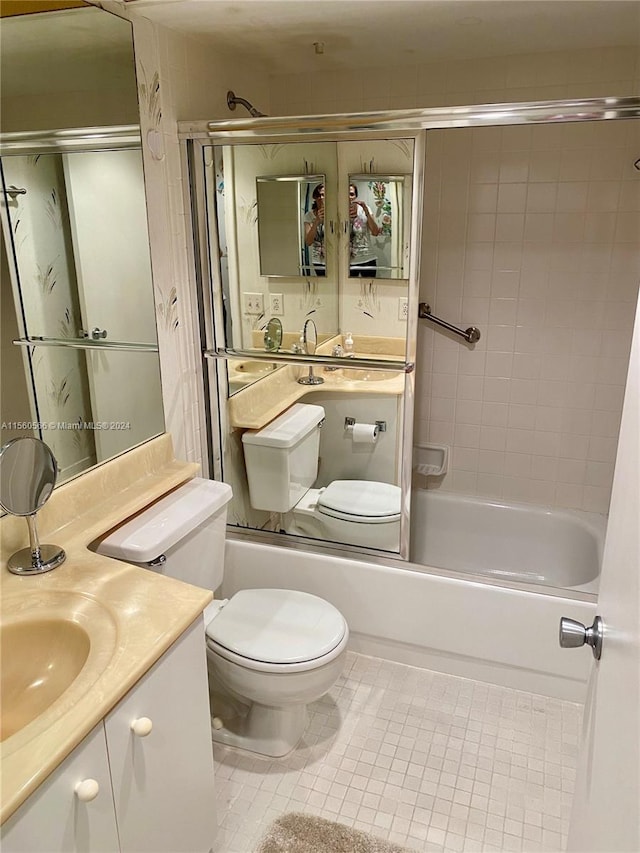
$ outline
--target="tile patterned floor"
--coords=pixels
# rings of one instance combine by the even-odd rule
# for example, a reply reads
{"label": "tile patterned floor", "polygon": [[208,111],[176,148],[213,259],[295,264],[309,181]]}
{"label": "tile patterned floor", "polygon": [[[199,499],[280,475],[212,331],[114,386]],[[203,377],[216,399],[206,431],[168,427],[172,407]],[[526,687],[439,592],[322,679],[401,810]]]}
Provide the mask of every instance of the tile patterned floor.
{"label": "tile patterned floor", "polygon": [[343,675],[331,692],[310,707],[310,723],[302,743],[284,759],[267,759],[215,744],[217,814],[220,827],[215,853],[252,853],[269,822],[288,811],[309,812],[366,831],[418,851],[483,851],[561,851],[565,849],[582,709],[579,705],[350,653]]}

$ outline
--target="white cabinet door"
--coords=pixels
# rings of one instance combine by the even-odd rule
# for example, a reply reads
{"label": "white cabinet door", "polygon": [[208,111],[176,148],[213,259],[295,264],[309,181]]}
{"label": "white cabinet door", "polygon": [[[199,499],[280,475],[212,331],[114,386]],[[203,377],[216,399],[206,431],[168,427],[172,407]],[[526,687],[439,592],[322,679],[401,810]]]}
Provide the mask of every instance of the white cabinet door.
{"label": "white cabinet door", "polygon": [[[213,760],[207,680],[204,624],[201,617],[141,680],[105,720],[117,821],[122,853],[208,853],[213,844],[216,826],[213,789]],[[150,733],[145,736],[136,735],[130,726],[144,717],[153,724]]]}
{"label": "white cabinet door", "polygon": [[[106,747],[104,726],[101,722],[2,827],[2,853],[113,853],[119,849]],[[76,793],[76,785],[91,779],[98,784],[98,795],[90,801],[83,803]]]}

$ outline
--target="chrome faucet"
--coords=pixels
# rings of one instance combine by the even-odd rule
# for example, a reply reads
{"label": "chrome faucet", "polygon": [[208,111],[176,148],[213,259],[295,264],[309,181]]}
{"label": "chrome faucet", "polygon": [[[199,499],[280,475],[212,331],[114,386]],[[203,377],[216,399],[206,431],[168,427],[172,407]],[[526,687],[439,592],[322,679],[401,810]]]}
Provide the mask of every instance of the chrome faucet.
{"label": "chrome faucet", "polygon": [[[302,335],[302,342],[304,349],[304,353],[308,355],[315,355],[317,344],[317,328],[313,319],[309,318],[304,323]],[[324,379],[315,375],[313,371],[313,365],[309,365],[309,374],[298,379],[298,384],[309,385],[318,385],[324,383]],[[312,329],[312,338],[309,333],[309,329]]]}
{"label": "chrome faucet", "polygon": [[[345,355],[343,347],[339,344],[333,346],[331,354],[333,358],[343,358]],[[331,366],[327,366],[324,368],[325,372],[332,372],[336,371],[340,369],[336,364]]]}

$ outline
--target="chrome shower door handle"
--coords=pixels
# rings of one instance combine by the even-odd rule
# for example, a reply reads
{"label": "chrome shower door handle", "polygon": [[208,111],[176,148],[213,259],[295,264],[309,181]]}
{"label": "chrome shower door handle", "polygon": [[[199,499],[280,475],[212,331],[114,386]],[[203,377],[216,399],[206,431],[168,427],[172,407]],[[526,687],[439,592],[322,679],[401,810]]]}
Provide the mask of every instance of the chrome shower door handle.
{"label": "chrome shower door handle", "polygon": [[107,329],[101,329],[96,327],[91,330],[91,338],[95,340],[101,339],[105,339],[107,336]]}
{"label": "chrome shower door handle", "polygon": [[588,628],[580,622],[565,617],[561,617],[559,629],[559,643],[562,648],[576,648],[584,645],[588,645],[592,648],[593,654],[597,661],[601,659],[604,629],[603,619],[599,616],[595,616],[593,625]]}

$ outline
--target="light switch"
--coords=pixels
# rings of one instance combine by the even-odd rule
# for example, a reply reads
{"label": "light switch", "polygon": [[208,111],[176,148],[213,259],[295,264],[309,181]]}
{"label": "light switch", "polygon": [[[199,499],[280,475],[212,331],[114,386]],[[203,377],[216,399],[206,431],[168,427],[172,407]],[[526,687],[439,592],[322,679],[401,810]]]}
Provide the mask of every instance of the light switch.
{"label": "light switch", "polygon": [[264,298],[263,294],[259,293],[244,292],[242,295],[243,299],[243,313],[248,314],[258,315],[264,313]]}

